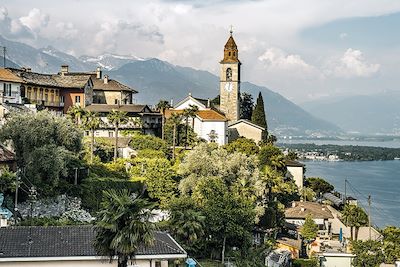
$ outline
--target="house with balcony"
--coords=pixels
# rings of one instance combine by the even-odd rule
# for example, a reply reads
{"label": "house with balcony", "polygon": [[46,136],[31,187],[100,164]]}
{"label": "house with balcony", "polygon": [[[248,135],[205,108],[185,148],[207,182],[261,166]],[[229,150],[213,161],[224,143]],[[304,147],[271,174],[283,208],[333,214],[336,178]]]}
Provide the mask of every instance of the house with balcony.
{"label": "house with balcony", "polygon": [[21,89],[21,87],[24,82],[23,80],[8,69],[2,68],[0,68],[0,90],[2,90],[0,96],[0,102],[3,103],[21,104],[22,102],[22,96],[20,96],[24,93]]}
{"label": "house with balcony", "polygon": [[45,74],[32,72],[30,69],[16,69],[8,68],[7,70],[22,80],[20,87],[20,93],[21,101],[17,104],[28,104],[38,106],[62,114],[67,112],[70,106],[77,105],[84,107],[91,104],[93,99],[93,84],[90,75],[78,75],[70,76],[65,74],[68,70],[68,66],[62,66],[60,74]]}
{"label": "house with balcony", "polygon": [[161,122],[162,118],[160,113],[152,110],[149,106],[145,105],[132,104],[122,105],[94,104],[92,104],[84,108],[88,111],[94,112],[98,113],[100,117],[103,122],[98,130],[95,131],[95,137],[114,137],[114,126],[108,122],[107,116],[111,111],[116,110],[120,111],[125,112],[129,118],[128,123],[119,126],[119,137],[123,131],[133,131],[140,132],[144,134],[157,135],[161,132]]}

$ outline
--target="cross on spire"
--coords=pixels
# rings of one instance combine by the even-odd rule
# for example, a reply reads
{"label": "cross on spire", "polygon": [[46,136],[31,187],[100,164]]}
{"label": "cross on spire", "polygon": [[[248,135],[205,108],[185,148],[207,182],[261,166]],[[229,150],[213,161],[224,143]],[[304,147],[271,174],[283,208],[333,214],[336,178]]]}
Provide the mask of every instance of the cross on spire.
{"label": "cross on spire", "polygon": [[232,37],[233,31],[233,25],[230,25],[230,34]]}

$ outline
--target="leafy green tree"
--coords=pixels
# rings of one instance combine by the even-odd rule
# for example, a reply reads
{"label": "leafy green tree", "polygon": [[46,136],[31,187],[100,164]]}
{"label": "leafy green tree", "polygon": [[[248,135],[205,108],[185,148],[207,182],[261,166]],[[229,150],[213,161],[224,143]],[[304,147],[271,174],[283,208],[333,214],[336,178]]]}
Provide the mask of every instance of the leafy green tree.
{"label": "leafy green tree", "polygon": [[182,119],[180,114],[174,113],[168,120],[167,122],[171,124],[169,125],[172,125],[172,147],[173,149],[172,158],[175,159],[175,149],[177,142],[177,135],[178,129],[181,123],[181,121]]}
{"label": "leafy green tree", "polygon": [[286,157],[287,160],[297,160],[298,158],[298,156],[296,152],[294,151],[289,151]]}
{"label": "leafy green tree", "polygon": [[334,190],[334,186],[332,185],[322,178],[316,177],[308,177],[310,178],[306,178],[305,185],[306,186],[310,188],[318,195],[319,195],[330,192],[333,190]]}
{"label": "leafy green tree", "polygon": [[258,157],[260,164],[261,167],[268,165],[270,165],[271,167],[273,157],[276,156],[283,156],[283,154],[279,148],[275,146],[271,145],[264,145],[266,146],[262,146],[258,155]]}
{"label": "leafy green tree", "polygon": [[242,153],[248,156],[258,154],[259,150],[259,148],[255,142],[254,140],[245,138],[246,137],[239,137],[239,138],[231,142],[224,146],[224,147],[229,153],[238,152]]}
{"label": "leafy green tree", "polygon": [[383,244],[382,249],[384,250],[385,258],[385,263],[388,263],[393,264],[396,260],[400,259],[400,228],[392,226],[388,226],[382,231],[383,237]]}
{"label": "leafy green tree", "polygon": [[382,248],[382,244],[378,241],[370,240],[365,241],[355,241],[351,242],[352,248],[352,253],[356,255],[352,262],[352,266],[357,267],[377,267],[381,265],[384,261],[384,256]]}
{"label": "leafy green tree", "polygon": [[76,125],[81,125],[81,121],[83,117],[86,113],[86,110],[84,109],[79,105],[72,105],[74,106],[70,106],[67,112],[67,114]]}
{"label": "leafy green tree", "polygon": [[196,204],[192,198],[185,196],[175,199],[169,204],[170,218],[168,222],[169,227],[174,235],[179,241],[184,243],[185,249],[189,249],[190,251],[194,251],[197,249],[193,246],[204,236],[205,232],[206,218],[198,208]]}
{"label": "leafy green tree", "polygon": [[240,102],[240,118],[243,119],[251,120],[254,107],[254,103],[252,95],[245,92],[243,92],[241,93]]}
{"label": "leafy green tree", "polygon": [[0,193],[5,193],[5,192],[10,190],[14,190],[15,187],[16,175],[13,171],[12,173],[8,168],[4,168],[0,169]]}
{"label": "leafy green tree", "polygon": [[144,178],[144,182],[150,197],[159,200],[160,205],[162,208],[166,208],[170,200],[176,196],[177,190],[177,182],[173,179],[176,175],[175,171],[172,168],[170,161],[164,158],[143,158],[135,160],[134,166],[130,170],[132,177],[140,177]]}
{"label": "leafy green tree", "polygon": [[306,201],[314,201],[316,197],[316,193],[310,188],[306,187],[303,187],[300,192],[300,196]]}
{"label": "leafy green tree", "polygon": [[91,140],[90,153],[91,151],[90,158],[90,163],[93,163],[94,150],[95,136],[95,132],[100,126],[102,122],[102,121],[98,115],[98,114],[94,112],[89,111],[85,113],[83,117],[83,124],[84,128],[90,131],[91,135]]}
{"label": "leafy green tree", "polygon": [[164,135],[165,117],[165,111],[170,108],[171,108],[171,106],[169,102],[165,100],[160,100],[156,106],[157,110],[161,112],[162,116],[162,138],[164,141]]}
{"label": "leafy green tree", "polygon": [[187,147],[189,140],[189,118],[192,118],[192,130],[194,130],[194,122],[195,122],[194,118],[195,118],[197,113],[199,110],[199,108],[197,106],[193,105],[189,105],[189,107],[183,110],[182,116],[185,118],[185,148]]}
{"label": "leafy green tree", "polygon": [[43,194],[54,194],[54,188],[59,184],[59,179],[67,176],[69,170],[79,165],[80,163],[77,157],[82,148],[82,141],[83,133],[67,119],[63,117],[56,116],[47,111],[43,111],[36,113],[13,113],[0,130],[0,137],[1,141],[11,140],[16,154],[17,167],[21,169],[24,177],[29,179],[34,185],[42,190]]}
{"label": "leafy green tree", "polygon": [[169,153],[169,150],[168,145],[166,141],[154,136],[148,135],[138,134],[134,134],[129,145],[132,149],[139,151],[148,149],[153,150],[157,150],[162,152],[166,155],[170,154]]}
{"label": "leafy green tree", "polygon": [[259,92],[255,107],[252,114],[251,121],[257,125],[258,125],[265,128],[265,130],[263,134],[263,139],[266,139],[268,136],[268,130],[266,116],[264,108],[264,104],[263,99],[261,92]]}
{"label": "leafy green tree", "polygon": [[300,234],[304,240],[310,241],[314,240],[317,236],[318,230],[318,225],[316,224],[311,216],[312,215],[307,215],[307,216],[304,223],[302,227],[301,226]]}
{"label": "leafy green tree", "polygon": [[155,229],[155,225],[149,221],[151,215],[151,211],[154,205],[143,199],[134,197],[128,190],[115,191],[115,190],[105,191],[102,204],[102,208],[98,214],[98,219],[95,226],[96,232],[96,236],[94,242],[94,247],[99,255],[109,257],[111,261],[114,257],[118,257],[118,267],[127,267],[128,260],[134,258],[138,250],[139,246],[148,246],[152,245],[154,241],[154,237],[153,233]]}
{"label": "leafy green tree", "polygon": [[114,152],[114,160],[115,162],[118,156],[118,131],[120,126],[127,123],[128,121],[127,113],[122,111],[116,110],[112,110],[107,116],[108,121],[110,124],[114,126],[115,143]]}
{"label": "leafy green tree", "polygon": [[207,220],[206,228],[211,240],[217,242],[221,249],[221,259],[223,265],[224,263],[227,245],[241,247],[248,245],[251,241],[251,232],[254,224],[255,216],[254,208],[251,202],[231,193],[228,186],[225,184],[224,180],[218,177],[212,177],[201,180],[197,185],[193,193],[193,197],[206,216]]}

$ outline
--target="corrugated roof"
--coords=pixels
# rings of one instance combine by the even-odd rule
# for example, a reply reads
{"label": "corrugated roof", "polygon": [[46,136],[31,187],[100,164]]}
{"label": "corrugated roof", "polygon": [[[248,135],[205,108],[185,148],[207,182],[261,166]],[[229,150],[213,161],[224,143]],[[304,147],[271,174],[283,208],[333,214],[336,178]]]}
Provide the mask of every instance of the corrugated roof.
{"label": "corrugated roof", "polygon": [[1,68],[0,69],[0,80],[3,81],[14,82],[18,83],[22,83],[23,81],[23,80],[11,71],[7,69]]}
{"label": "corrugated roof", "polygon": [[[95,237],[95,231],[93,226],[88,225],[86,226],[53,226],[45,227],[41,226],[25,227],[10,227],[0,228],[0,258],[23,257],[62,257],[85,256],[98,256],[93,246],[93,242]],[[158,231],[154,233],[155,240],[153,245],[148,247],[142,246],[138,247],[137,255],[157,255],[180,254],[187,254],[175,242],[169,234]]]}
{"label": "corrugated roof", "polygon": [[[296,203],[295,201],[295,207],[291,207],[286,209],[285,212],[285,217],[288,218],[293,218],[304,219],[309,215],[310,215],[315,219],[326,219],[333,218],[332,214],[326,206],[315,202],[301,202],[297,201]],[[304,211],[302,211],[302,208],[304,208]]]}

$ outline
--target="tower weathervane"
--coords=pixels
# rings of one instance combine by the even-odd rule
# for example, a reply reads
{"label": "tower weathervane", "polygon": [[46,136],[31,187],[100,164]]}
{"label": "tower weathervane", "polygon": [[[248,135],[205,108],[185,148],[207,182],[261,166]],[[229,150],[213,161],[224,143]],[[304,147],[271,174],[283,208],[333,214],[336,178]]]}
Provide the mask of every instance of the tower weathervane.
{"label": "tower weathervane", "polygon": [[230,25],[230,33],[232,36],[233,32],[233,25]]}

